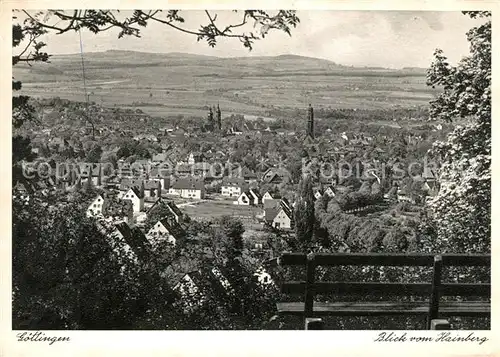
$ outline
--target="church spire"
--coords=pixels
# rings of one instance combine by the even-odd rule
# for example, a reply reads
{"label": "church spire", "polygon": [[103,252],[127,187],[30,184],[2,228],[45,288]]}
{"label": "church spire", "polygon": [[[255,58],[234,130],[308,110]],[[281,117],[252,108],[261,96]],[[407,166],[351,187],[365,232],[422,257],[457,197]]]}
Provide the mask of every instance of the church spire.
{"label": "church spire", "polygon": [[314,139],[314,112],[312,107],[310,103],[308,109],[308,116],[307,131],[307,135]]}
{"label": "church spire", "polygon": [[220,107],[218,102],[216,112],[217,123],[217,127],[219,131],[222,129],[221,116],[221,112]]}
{"label": "church spire", "polygon": [[212,107],[209,107],[208,118],[208,120],[209,124],[213,124],[213,120],[214,120],[213,114]]}

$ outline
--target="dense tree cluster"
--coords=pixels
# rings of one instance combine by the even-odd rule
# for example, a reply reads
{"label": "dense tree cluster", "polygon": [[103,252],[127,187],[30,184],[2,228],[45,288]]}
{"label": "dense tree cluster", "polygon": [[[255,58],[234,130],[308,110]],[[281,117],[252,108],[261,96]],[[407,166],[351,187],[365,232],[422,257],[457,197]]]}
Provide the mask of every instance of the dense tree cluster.
{"label": "dense tree cluster", "polygon": [[375,194],[370,193],[360,192],[352,192],[344,195],[340,195],[336,200],[339,205],[341,209],[345,211],[354,209],[361,208],[379,203],[383,200],[383,196],[379,193],[373,193]]}
{"label": "dense tree cluster", "polygon": [[314,197],[312,187],[312,180],[310,176],[304,176],[300,183],[295,203],[294,212],[294,216],[295,232],[298,245],[301,249],[299,250],[307,250],[313,238],[315,221],[314,204]]}
{"label": "dense tree cluster", "polygon": [[469,118],[469,123],[459,126],[448,136],[447,140],[435,144],[434,152],[441,160],[441,190],[432,205],[438,233],[435,249],[444,249],[459,252],[490,252],[491,236],[491,21],[489,12],[466,12],[471,18],[484,18],[485,22],[466,33],[470,44],[470,55],[464,58],[455,66],[450,65],[441,50],[436,51],[435,59],[428,73],[428,81],[430,85],[442,86],[444,91],[431,105],[431,113],[434,117],[450,120],[461,118]]}

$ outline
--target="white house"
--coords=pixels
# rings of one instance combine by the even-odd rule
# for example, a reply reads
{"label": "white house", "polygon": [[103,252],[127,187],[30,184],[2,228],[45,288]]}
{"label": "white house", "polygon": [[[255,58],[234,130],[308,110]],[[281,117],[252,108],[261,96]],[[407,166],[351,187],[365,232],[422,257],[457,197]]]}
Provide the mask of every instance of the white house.
{"label": "white house", "polygon": [[224,177],[223,180],[221,188],[221,194],[222,196],[231,197],[238,197],[240,196],[242,192],[244,192],[247,186],[246,182],[241,178],[232,178]]}
{"label": "white house", "polygon": [[200,299],[194,305],[200,305],[204,301],[204,297],[199,295],[200,294],[200,290],[194,280],[192,276],[199,272],[192,272],[190,273],[186,273],[179,282],[175,285],[173,289],[180,294],[185,298],[188,298],[196,295]]}
{"label": "white house", "polygon": [[318,200],[322,198],[322,194],[320,190],[316,190],[314,193],[314,197],[317,201]]}
{"label": "white house", "polygon": [[190,177],[188,178],[182,178],[178,180],[171,186],[169,190],[169,194],[174,195],[180,196],[184,198],[195,199],[203,199],[205,194],[205,189],[204,184],[202,180],[197,178]]}
{"label": "white house", "polygon": [[135,187],[132,187],[124,194],[122,198],[123,200],[127,199],[131,201],[132,201],[133,211],[134,213],[138,213],[144,209],[144,195],[142,194],[141,193],[139,189]]}
{"label": "white house", "polygon": [[274,219],[273,221],[273,225],[275,228],[284,229],[291,229],[293,226],[293,220],[291,211],[285,208],[286,207],[281,207],[280,211],[278,213]]}
{"label": "white house", "polygon": [[335,192],[333,186],[329,186],[324,190],[324,194],[327,195],[332,198],[335,197]]}
{"label": "white house", "polygon": [[193,165],[196,163],[201,161],[202,159],[202,155],[199,153],[193,153],[191,152],[188,157],[187,161],[188,165]]}
{"label": "white house", "polygon": [[164,218],[156,223],[147,233],[146,237],[151,240],[158,240],[167,241],[173,245],[175,245],[181,239],[185,237],[185,232],[181,226],[173,219],[168,218]]}
{"label": "white house", "polygon": [[244,133],[238,128],[233,126],[230,130],[231,134],[236,135],[241,135]]}
{"label": "white house", "polygon": [[262,203],[263,203],[267,200],[272,200],[273,198],[272,194],[268,191],[262,196]]}
{"label": "white house", "polygon": [[[103,219],[108,222],[125,222],[130,225],[134,225],[133,212],[133,205],[132,201],[128,201],[129,203],[125,205],[121,204],[117,201],[115,202],[115,198],[111,198],[103,195],[98,195],[92,202],[89,206],[86,213],[87,217],[99,217]],[[114,203],[118,203],[117,207]]]}
{"label": "white house", "polygon": [[265,221],[270,225],[275,228],[280,229],[293,229],[293,216],[291,211],[287,206],[282,204],[279,208],[270,208],[265,210]]}
{"label": "white house", "polygon": [[187,163],[190,165],[192,165],[196,163],[196,161],[193,153],[190,153],[188,158]]}
{"label": "white house", "polygon": [[185,308],[195,308],[203,303],[207,298],[207,288],[212,289],[224,294],[231,295],[235,292],[228,280],[219,269],[207,267],[201,269],[192,271],[185,274],[173,288],[177,292],[182,296],[181,300]]}
{"label": "white house", "polygon": [[244,192],[242,192],[238,197],[236,201],[234,201],[234,204],[240,205],[244,205],[248,206],[253,204],[253,198],[250,192],[246,191]]}
{"label": "white house", "polygon": [[86,213],[87,217],[91,217],[98,216],[103,214],[104,198],[100,195],[99,194],[89,206]]}

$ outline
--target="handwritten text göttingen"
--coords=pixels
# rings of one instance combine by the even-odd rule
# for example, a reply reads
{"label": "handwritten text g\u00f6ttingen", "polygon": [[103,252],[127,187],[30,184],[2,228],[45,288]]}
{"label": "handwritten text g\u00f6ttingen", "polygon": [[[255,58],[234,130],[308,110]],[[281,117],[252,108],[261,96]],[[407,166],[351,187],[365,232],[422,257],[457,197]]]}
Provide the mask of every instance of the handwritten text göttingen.
{"label": "handwritten text g\u00f6ttingen", "polygon": [[398,334],[393,332],[387,333],[382,331],[374,341],[375,342],[472,342],[477,343],[480,345],[489,340],[487,337],[483,337],[475,336],[473,332],[465,334],[446,332],[441,332],[436,335],[438,336],[408,336],[406,332],[401,334]]}
{"label": "handwritten text g\u00f6ttingen", "polygon": [[26,332],[18,333],[16,336],[18,341],[23,342],[46,342],[50,345],[54,344],[56,342],[68,342],[70,341],[70,337],[56,336],[48,336],[44,334],[46,333],[39,331],[35,331],[37,332]]}

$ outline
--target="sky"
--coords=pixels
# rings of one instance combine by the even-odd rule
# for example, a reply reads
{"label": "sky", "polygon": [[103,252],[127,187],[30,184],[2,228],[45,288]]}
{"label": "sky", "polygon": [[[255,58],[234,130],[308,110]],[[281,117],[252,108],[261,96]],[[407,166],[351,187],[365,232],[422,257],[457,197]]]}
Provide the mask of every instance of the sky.
{"label": "sky", "polygon": [[[427,11],[423,12],[399,11],[350,11],[298,10],[297,14],[301,21],[297,28],[293,29],[291,37],[281,32],[270,32],[266,38],[255,43],[254,48],[250,53],[237,39],[220,39],[216,48],[210,48],[206,42],[197,42],[196,36],[182,33],[160,23],[152,23],[142,30],[140,38],[129,37],[117,39],[117,29],[95,35],[87,31],[82,32],[83,51],[90,52],[112,50],[126,50],[163,53],[172,52],[182,52],[223,57],[258,56],[269,56],[285,54],[293,54],[327,59],[342,65],[387,67],[391,68],[414,67],[428,67],[432,60],[432,54],[436,48],[441,48],[451,61],[455,62],[468,53],[468,44],[465,33],[478,22],[458,12],[445,12]],[[80,53],[79,35],[73,31],[60,35],[51,34],[44,39],[48,45],[45,50],[52,54]],[[186,20],[183,26],[190,29],[195,29],[208,21],[203,11],[184,10],[180,13]],[[218,19],[221,25],[238,21],[240,15],[227,11],[218,11],[212,10],[212,14],[218,13]],[[247,29],[256,30],[250,25]]]}

